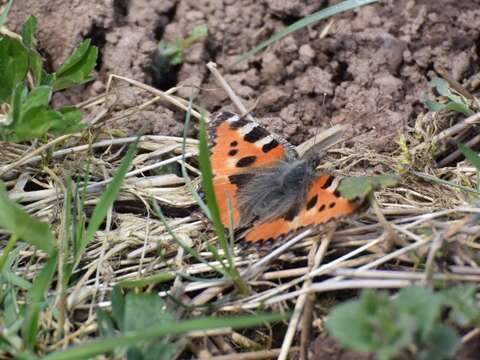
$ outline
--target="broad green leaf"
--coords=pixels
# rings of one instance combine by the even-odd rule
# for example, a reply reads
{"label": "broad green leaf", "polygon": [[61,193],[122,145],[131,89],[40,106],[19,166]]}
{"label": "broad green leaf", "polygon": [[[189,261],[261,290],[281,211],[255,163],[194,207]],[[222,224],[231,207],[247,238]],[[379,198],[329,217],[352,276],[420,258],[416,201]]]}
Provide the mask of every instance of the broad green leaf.
{"label": "broad green leaf", "polygon": [[101,337],[111,336],[115,335],[115,328],[113,320],[111,316],[105,311],[99,308],[97,308],[96,313],[96,317],[98,329],[99,332]]}
{"label": "broad green leaf", "polygon": [[452,102],[454,101],[450,102],[446,105],[446,109],[454,111],[460,113],[464,114],[466,116],[470,116],[474,114],[474,113],[465,103],[461,102],[463,103]]}
{"label": "broad green leaf", "polygon": [[86,128],[86,124],[82,124],[81,122],[83,114],[78,108],[71,106],[63,107],[56,109],[63,117],[61,121],[54,123],[50,129],[53,134],[60,135],[73,132],[80,131]]}
{"label": "broad green leaf", "polygon": [[47,107],[51,99],[53,91],[52,87],[46,86],[40,86],[32,89],[30,93],[25,100],[22,105],[22,113],[26,113],[35,108]]}
{"label": "broad green leaf", "polygon": [[106,353],[111,351],[118,347],[136,345],[140,342],[145,341],[149,341],[164,336],[181,334],[189,331],[202,330],[207,330],[225,327],[230,327],[234,329],[251,327],[270,322],[280,321],[286,318],[286,315],[270,314],[255,314],[255,315],[200,318],[175,322],[167,324],[156,324],[150,328],[124,334],[114,337],[110,337],[96,340],[65,350],[55,352],[44,357],[44,360],[59,360],[88,359],[100,354]]}
{"label": "broad green leaf", "polygon": [[56,72],[57,77],[67,76],[78,71],[78,65],[82,63],[86,57],[89,51],[91,40],[86,38],[80,45],[75,48],[73,53],[69,56]]}
{"label": "broad green leaf", "polygon": [[7,102],[17,84],[24,81],[29,67],[29,55],[28,51],[20,41],[5,36],[0,39],[0,103]]}
{"label": "broad green leaf", "polygon": [[442,304],[441,297],[422,287],[413,285],[401,290],[394,302],[400,314],[410,316],[416,323],[416,327],[420,337],[422,340],[427,338],[441,314],[441,310]]}
{"label": "broad green leaf", "polygon": [[28,214],[17,204],[10,200],[4,184],[0,180],[0,227],[7,230],[21,239],[48,253],[52,253],[54,249],[54,237],[48,225],[35,219]]}
{"label": "broad green leaf", "polygon": [[442,110],[446,108],[448,106],[445,104],[439,103],[433,100],[426,96],[423,96],[422,99],[421,99],[425,107],[429,110],[433,112],[437,112]]}
{"label": "broad green leaf", "polygon": [[427,97],[424,97],[422,100],[425,106],[430,110],[436,112],[441,110],[446,109],[462,113],[467,116],[473,115],[473,112],[464,101],[462,97],[453,93],[451,90],[447,81],[441,78],[435,78],[431,80],[430,85],[435,88],[440,95],[445,97],[450,100],[448,103],[444,104],[436,102],[431,100]]}
{"label": "broad green leaf", "polygon": [[194,28],[189,36],[185,38],[177,38],[174,42],[168,43],[161,41],[158,45],[157,50],[154,54],[154,58],[152,66],[153,70],[157,77],[159,77],[167,72],[171,69],[171,65],[178,65],[182,63],[184,51],[194,43],[207,36],[208,32],[208,29],[206,25],[199,25]]}
{"label": "broad green leaf", "polygon": [[459,143],[458,146],[459,150],[462,152],[466,159],[468,159],[476,169],[479,173],[480,171],[480,157],[477,153],[461,143]]}
{"label": "broad green leaf", "polygon": [[23,83],[19,83],[15,88],[13,93],[11,110],[9,115],[11,119],[11,123],[12,127],[13,127],[20,122],[21,115],[22,109],[22,105],[28,95],[27,87]]}
{"label": "broad green leaf", "polygon": [[21,121],[15,127],[15,137],[14,141],[19,142],[38,138],[46,134],[54,123],[61,121],[63,117],[59,112],[53,110],[33,108],[22,116]]}
{"label": "broad green leaf", "polygon": [[394,174],[388,174],[386,175],[373,176],[359,177],[348,177],[342,180],[340,184],[338,189],[341,195],[347,199],[352,200],[360,198],[361,199],[365,198],[368,194],[377,189],[384,187],[393,187],[397,185],[399,180],[398,176]]}
{"label": "broad green leaf", "polygon": [[462,102],[462,100],[460,96],[455,95],[452,93],[448,83],[445,79],[436,77],[438,78],[431,79],[430,85],[435,88],[440,95],[446,97],[450,100],[458,103]]}
{"label": "broad green leaf", "polygon": [[449,315],[454,322],[460,326],[464,327],[472,325],[478,326],[480,323],[480,308],[477,303],[476,298],[476,292],[477,290],[475,286],[469,286],[465,285],[443,290],[440,294],[446,304],[448,304],[451,308]]}
{"label": "broad green leaf", "polygon": [[73,53],[56,72],[54,77],[53,84],[54,90],[61,90],[76,85],[82,84],[91,80],[90,74],[96,65],[97,53],[97,48],[94,46],[90,46],[90,39],[87,39],[80,44],[74,51]]}
{"label": "broad green leaf", "polygon": [[[52,88],[49,86],[41,86],[35,87],[28,96],[25,85],[22,83],[17,86],[13,95],[12,104],[12,108],[9,117],[12,121],[7,127],[10,131],[7,139],[11,141],[15,141],[19,142],[38,138],[42,136],[53,127],[63,128],[60,126],[73,128],[74,120],[73,115],[77,116],[77,111],[68,108],[65,112],[68,116],[68,121],[63,122],[65,116],[60,112],[49,109],[49,104],[52,94]],[[78,129],[75,126],[74,130]]]}
{"label": "broad green leaf", "polygon": [[345,11],[376,2],[377,0],[346,0],[322,10],[316,12],[292,24],[276,33],[271,37],[249,51],[241,55],[236,62],[241,62],[275,42],[302,28],[312,25],[322,20]]}
{"label": "broad green leaf", "polygon": [[123,332],[130,332],[149,328],[156,324],[169,323],[173,322],[174,318],[166,310],[164,301],[157,293],[141,293],[129,292],[125,298],[124,323]]}
{"label": "broad green leaf", "polygon": [[117,326],[120,330],[124,330],[124,325],[125,303],[125,298],[119,286],[114,286],[112,292],[111,298],[112,310],[112,316],[115,321]]}
{"label": "broad green leaf", "polygon": [[37,26],[37,21],[35,17],[30,15],[23,25],[21,33],[22,39],[23,44],[28,48],[31,48],[32,46],[33,35],[36,30]]}
{"label": "broad green leaf", "polygon": [[29,52],[30,66],[30,70],[33,76],[34,84],[35,86],[39,86],[42,85],[42,74],[43,68],[42,70],[43,62],[42,58],[34,49],[30,49]]}
{"label": "broad green leaf", "polygon": [[329,333],[342,344],[361,352],[369,352],[374,351],[376,345],[372,340],[374,330],[361,318],[361,308],[359,302],[355,301],[348,301],[341,304],[337,305],[329,315],[325,324]]}
{"label": "broad green leaf", "polygon": [[460,338],[454,330],[443,324],[436,324],[432,330],[428,335],[428,337],[422,345],[420,350],[417,355],[417,360],[440,360],[451,359],[461,345]]}
{"label": "broad green leaf", "polygon": [[11,7],[13,3],[13,0],[9,0],[7,4],[4,9],[4,10],[0,16],[0,27],[2,27],[3,26],[5,22]]}
{"label": "broad green leaf", "polygon": [[52,86],[53,82],[55,79],[55,74],[50,74],[47,72],[42,67],[41,76],[41,80],[40,85],[45,85]]}
{"label": "broad green leaf", "polygon": [[391,359],[413,340],[412,323],[409,319],[399,317],[396,309],[393,305],[388,296],[382,293],[377,293],[370,290],[363,292],[359,300],[351,300],[336,306],[327,318],[326,327],[330,334],[342,344],[357,351],[364,352],[375,352],[379,359]]}

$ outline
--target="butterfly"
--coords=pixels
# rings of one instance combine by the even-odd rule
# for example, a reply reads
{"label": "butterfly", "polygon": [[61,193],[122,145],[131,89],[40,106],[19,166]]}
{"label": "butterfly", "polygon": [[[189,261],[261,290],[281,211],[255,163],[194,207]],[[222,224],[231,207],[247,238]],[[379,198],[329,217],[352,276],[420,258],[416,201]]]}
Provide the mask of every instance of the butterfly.
{"label": "butterfly", "polygon": [[210,155],[213,177],[213,186],[223,225],[227,228],[231,225],[234,230],[249,228],[243,238],[249,244],[257,244],[272,243],[279,239],[284,239],[304,228],[317,226],[328,222],[333,219],[353,214],[361,204],[357,201],[351,201],[341,196],[337,189],[340,179],[328,174],[317,173],[318,157],[308,152],[301,158],[293,146],[280,136],[274,135],[258,124],[231,112],[220,112],[208,126],[208,135],[210,146]]}

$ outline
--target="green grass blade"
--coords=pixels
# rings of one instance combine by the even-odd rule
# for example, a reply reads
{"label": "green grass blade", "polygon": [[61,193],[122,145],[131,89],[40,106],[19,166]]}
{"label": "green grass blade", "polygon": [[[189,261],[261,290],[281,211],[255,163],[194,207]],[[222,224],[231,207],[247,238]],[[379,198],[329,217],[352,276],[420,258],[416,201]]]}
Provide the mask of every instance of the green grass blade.
{"label": "green grass blade", "polygon": [[480,156],[474,151],[468,147],[461,143],[459,143],[458,146],[459,150],[462,152],[466,159],[468,159],[473,165],[476,168],[477,172],[480,172]]}
{"label": "green grass blade", "polygon": [[377,0],[347,0],[314,13],[300,20],[281,30],[268,39],[239,57],[236,63],[243,61],[266,47],[279,40],[300,29],[339,13],[372,3],[379,1]]}
{"label": "green grass blade", "polygon": [[32,350],[37,338],[39,316],[41,308],[41,303],[52,281],[56,269],[57,261],[57,252],[51,255],[34,281],[28,292],[27,297],[28,306],[22,330],[23,339],[26,347]]}
{"label": "green grass blade", "polygon": [[3,26],[5,22],[11,7],[13,3],[13,0],[10,0],[6,6],[5,7],[3,12],[0,16],[0,27],[2,27]]}
{"label": "green grass blade", "polygon": [[288,316],[277,314],[257,314],[245,316],[212,318],[200,318],[165,324],[159,324],[154,327],[145,330],[135,331],[119,336],[105,338],[65,350],[56,352],[44,357],[44,360],[61,360],[88,359],[94,356],[111,351],[118,347],[124,347],[134,345],[138,345],[139,342],[149,341],[162,336],[182,334],[189,331],[202,330],[206,330],[225,327],[238,328],[243,328],[255,326],[268,322],[280,321]]}
{"label": "green grass blade", "polygon": [[213,224],[221,245],[226,254],[228,253],[228,247],[226,244],[225,230],[221,221],[220,212],[217,203],[212,180],[213,177],[211,165],[209,157],[209,152],[205,122],[202,116],[199,123],[199,162],[202,175],[202,182],[203,188],[212,219]]}
{"label": "green grass blade", "polygon": [[54,237],[48,225],[34,218],[27,213],[16,203],[9,199],[4,183],[0,181],[0,228],[6,229],[13,235],[25,241],[39,249],[46,251],[48,253],[52,253],[54,249]]}
{"label": "green grass blade", "polygon": [[3,270],[4,265],[7,261],[9,255],[12,250],[18,239],[19,238],[15,235],[17,234],[12,234],[9,239],[5,247],[2,249],[2,253],[0,257],[0,274]]}
{"label": "green grass blade", "polygon": [[419,172],[413,171],[412,172],[413,174],[428,181],[439,184],[448,186],[453,187],[466,192],[478,194],[480,193],[477,190],[463,186],[453,183],[449,181],[433,177]]}
{"label": "green grass blade", "polygon": [[75,266],[77,265],[82,255],[90,241],[93,239],[96,232],[102,224],[106,216],[109,209],[114,202],[121,188],[125,176],[136,153],[139,137],[137,137],[136,141],[130,145],[130,146],[112,181],[107,187],[99,200],[91,216],[86,232],[85,237],[82,238],[76,253]]}
{"label": "green grass blade", "polygon": [[181,167],[182,175],[185,180],[187,187],[197,203],[207,218],[211,220],[211,216],[210,211],[195,189],[189,176],[188,175],[187,170],[185,164],[186,142],[189,126],[190,128],[191,113],[192,107],[193,95],[189,101],[188,108],[186,113],[185,120],[184,130],[182,142],[182,158]]}
{"label": "green grass blade", "polygon": [[154,285],[165,282],[173,280],[176,276],[175,272],[171,271],[164,271],[141,279],[131,280],[124,280],[118,283],[118,286],[122,288],[131,288],[142,287],[150,285]]}
{"label": "green grass blade", "polygon": [[209,152],[205,122],[202,115],[199,122],[199,162],[202,175],[202,180],[203,188],[212,219],[213,225],[221,247],[224,252],[224,256],[227,260],[229,265],[228,273],[236,288],[240,293],[245,294],[249,293],[248,285],[245,282],[241,277],[233,261],[233,255],[230,249],[223,224],[221,220],[220,213],[216,199],[212,181],[213,175],[209,156]]}

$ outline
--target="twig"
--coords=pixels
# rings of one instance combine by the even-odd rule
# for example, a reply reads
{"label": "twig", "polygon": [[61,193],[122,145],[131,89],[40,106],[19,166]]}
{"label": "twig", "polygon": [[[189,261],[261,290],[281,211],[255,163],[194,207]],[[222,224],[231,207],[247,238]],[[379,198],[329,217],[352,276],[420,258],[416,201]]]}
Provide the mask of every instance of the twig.
{"label": "twig", "polygon": [[[451,153],[440,161],[438,163],[436,167],[438,168],[442,168],[449,165],[462,156],[463,156],[463,154],[460,150],[456,149]],[[479,134],[474,137],[466,142],[465,144],[466,146],[471,148],[476,146],[480,141],[480,134]]]}
{"label": "twig", "polygon": [[51,147],[75,135],[73,134],[68,134],[59,137],[51,141],[28,153],[24,156],[13,163],[5,166],[0,170],[0,177],[6,173],[26,163],[30,159],[37,155],[42,153]]}
{"label": "twig", "polygon": [[[233,354],[217,356],[211,357],[210,360],[254,360],[269,359],[277,357],[281,350],[279,349],[274,349],[270,350],[265,350],[253,352],[244,352],[237,354]],[[294,353],[299,351],[298,347],[294,347],[290,349],[289,354]]]}
{"label": "twig", "polygon": [[[132,79],[125,77],[119,75],[111,74],[107,82],[107,89],[109,89],[111,85],[112,79],[116,78],[117,79],[122,80],[133,85],[149,92],[155,95],[160,97],[185,111],[189,111],[188,102],[178,97],[169,94],[153,87]],[[199,119],[203,116],[208,123],[210,115],[206,111],[204,114],[200,114],[197,110],[191,108],[191,114],[198,119]]]}
{"label": "twig", "polygon": [[280,246],[259,261],[255,263],[255,265],[245,271],[241,272],[241,276],[247,279],[249,279],[255,276],[271,261],[276,258],[281,254],[292,247],[295,244],[309,236],[313,233],[313,229],[308,229],[303,231],[299,234],[295,236],[284,244]]}
{"label": "twig", "polygon": [[223,88],[233,103],[237,108],[242,116],[244,116],[251,121],[255,121],[252,115],[248,111],[239,98],[234,92],[233,90],[227,82],[221,75],[217,69],[217,65],[213,62],[209,62],[206,66],[210,71],[219,85]]}
{"label": "twig", "polygon": [[[480,121],[480,112],[473,115],[452,126],[449,128],[434,136],[429,140],[429,143],[436,143],[443,139],[448,138],[468,127],[477,123]],[[426,146],[425,143],[421,143],[417,145],[411,150],[416,151]]]}
{"label": "twig", "polygon": [[434,263],[435,257],[437,253],[440,249],[443,243],[444,239],[444,232],[438,232],[435,237],[431,244],[427,258],[425,266],[424,278],[423,281],[429,288],[433,289],[434,267]]}
{"label": "twig", "polygon": [[404,245],[399,240],[391,224],[387,221],[380,208],[377,202],[373,193],[369,197],[370,203],[374,212],[377,217],[378,221],[384,229],[387,235],[385,238],[385,244],[384,249],[387,253],[391,251],[394,247],[397,242],[400,245]]}

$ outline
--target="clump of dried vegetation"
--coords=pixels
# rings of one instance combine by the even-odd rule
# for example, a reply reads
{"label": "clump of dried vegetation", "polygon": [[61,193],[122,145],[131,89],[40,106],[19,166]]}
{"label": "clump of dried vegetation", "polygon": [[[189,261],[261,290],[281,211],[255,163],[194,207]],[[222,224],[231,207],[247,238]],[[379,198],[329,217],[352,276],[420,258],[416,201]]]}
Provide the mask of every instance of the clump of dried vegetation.
{"label": "clump of dried vegetation", "polygon": [[[461,85],[454,83],[433,83],[441,96],[439,103],[425,102],[432,109],[417,118],[415,125],[400,141],[397,153],[377,155],[368,149],[336,147],[327,150],[324,166],[348,175],[373,175],[375,171],[400,173],[399,186],[375,191],[370,209],[354,219],[348,219],[325,232],[306,231],[268,254],[244,251],[207,223],[195,192],[200,182],[199,140],[158,135],[115,137],[104,124],[128,116],[156,102],[186,112],[186,117],[208,122],[211,116],[193,101],[176,96],[177,87],[165,92],[120,76],[111,75],[105,94],[76,105],[85,115],[87,130],[46,138],[45,142],[17,143],[2,141],[0,156],[0,227],[0,335],[0,358],[45,356],[49,359],[87,358],[101,353],[114,358],[200,358],[223,359],[306,358],[311,337],[327,329],[343,343],[362,351],[376,351],[381,360],[398,356],[432,356],[432,344],[446,344],[440,359],[478,335],[479,312],[475,297],[480,276],[478,257],[480,231],[478,202],[480,159],[466,147],[452,147],[452,143],[465,142],[472,147],[478,144],[476,125],[480,120],[478,100]],[[151,99],[137,107],[115,111],[116,91],[119,86],[151,93]],[[356,295],[359,289],[389,289],[387,294],[364,293],[359,300],[345,304],[342,313],[331,309],[337,298],[344,300]],[[211,64],[210,68],[241,113],[246,112],[241,103]],[[359,324],[360,337],[345,337],[346,324]],[[404,289],[391,305],[389,294],[394,295],[397,289]],[[204,208],[215,224],[214,210]],[[447,309],[454,315],[448,319],[440,312]],[[258,312],[280,314],[250,316]],[[463,153],[470,160],[458,161]],[[429,300],[420,304],[418,296]],[[379,333],[386,334],[384,339],[377,339]],[[255,325],[253,330],[238,329]]]}

